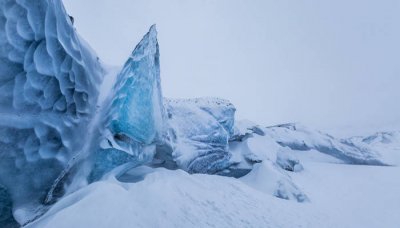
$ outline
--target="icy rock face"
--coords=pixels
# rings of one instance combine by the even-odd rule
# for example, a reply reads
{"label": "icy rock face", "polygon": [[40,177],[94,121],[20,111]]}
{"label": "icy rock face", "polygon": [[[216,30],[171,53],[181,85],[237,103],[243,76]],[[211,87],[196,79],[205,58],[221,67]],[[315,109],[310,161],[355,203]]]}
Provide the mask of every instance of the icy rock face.
{"label": "icy rock face", "polygon": [[277,142],[280,145],[298,151],[302,151],[315,150],[325,154],[327,154],[350,164],[371,165],[384,165],[378,154],[367,147],[358,146],[348,140],[344,140],[336,139],[330,135],[308,129],[298,124],[285,124],[265,128],[265,132],[266,136]]}
{"label": "icy rock face", "polygon": [[178,167],[191,173],[199,173],[216,174],[231,166],[228,142],[233,133],[233,129],[235,108],[231,103],[225,100],[214,98],[197,98],[199,99],[175,100],[165,100],[165,105],[168,117],[168,125],[170,125],[172,150],[172,159],[176,162]]}
{"label": "icy rock face", "polygon": [[157,32],[154,24],[134,50],[118,76],[116,83],[110,95],[103,111],[101,139],[100,147],[95,154],[94,168],[91,175],[91,179],[95,180],[111,169],[128,162],[140,165],[151,161],[155,151],[155,145],[160,143],[164,140],[165,124],[165,117],[160,84],[159,48],[157,38]]}
{"label": "icy rock face", "polygon": [[45,197],[53,182],[68,165],[68,161],[81,150],[85,142],[86,136],[86,130],[92,115],[95,111],[95,106],[98,95],[98,87],[102,78],[102,68],[96,57],[77,35],[66,12],[60,0],[0,0],[0,157],[0,182],[11,196],[15,218],[21,223],[26,222],[44,202]]}

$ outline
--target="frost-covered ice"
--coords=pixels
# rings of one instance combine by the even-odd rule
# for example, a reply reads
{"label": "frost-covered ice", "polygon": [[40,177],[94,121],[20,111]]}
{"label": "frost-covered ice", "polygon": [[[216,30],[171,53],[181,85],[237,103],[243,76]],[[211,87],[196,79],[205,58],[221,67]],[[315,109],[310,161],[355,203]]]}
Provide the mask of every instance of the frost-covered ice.
{"label": "frost-covered ice", "polygon": [[26,0],[12,1],[0,0],[0,152],[1,156],[0,165],[0,182],[6,189],[12,199],[15,218],[21,223],[25,223],[39,212],[47,193],[56,179],[68,165],[69,160],[79,153],[87,139],[87,127],[94,111],[102,76],[102,68],[97,58],[78,36],[60,0],[38,0],[32,1]]}
{"label": "frost-covered ice", "polygon": [[232,164],[229,161],[231,155],[229,151],[229,147],[228,143],[233,131],[235,108],[231,103],[225,100],[213,98],[197,98],[199,99],[176,100],[166,99],[165,102],[168,118],[168,125],[170,129],[172,152],[172,159],[177,163],[178,167],[192,173],[202,173],[215,174],[224,170]]}

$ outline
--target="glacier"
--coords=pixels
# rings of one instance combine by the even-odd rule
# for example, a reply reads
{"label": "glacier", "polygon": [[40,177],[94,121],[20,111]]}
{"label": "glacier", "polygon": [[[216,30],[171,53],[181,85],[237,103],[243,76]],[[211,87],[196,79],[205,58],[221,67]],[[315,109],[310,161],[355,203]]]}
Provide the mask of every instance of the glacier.
{"label": "glacier", "polygon": [[[307,175],[308,168],[314,168],[309,162],[315,162],[382,166],[390,163],[394,154],[383,154],[383,160],[378,150],[399,141],[399,133],[383,133],[363,138],[359,137],[340,139],[298,124],[285,124],[263,127],[248,121],[239,121],[235,119],[236,108],[230,101],[218,98],[169,99],[162,96],[160,73],[160,54],[155,24],[137,45],[120,71],[115,75],[116,79],[109,93],[102,94],[101,88],[107,69],[94,52],[77,33],[60,0],[0,0],[0,207],[0,226],[7,227],[34,224],[39,220],[67,208],[71,198],[78,199],[81,193],[98,185],[128,186],[150,181],[146,178],[159,175],[163,177],[174,173],[191,185],[196,182],[193,178],[198,178],[210,183],[228,179],[229,192],[240,194],[240,188],[251,189],[253,195],[246,198],[255,201],[253,196],[260,193],[297,202],[313,202],[308,195],[309,190],[297,184],[298,175]],[[209,179],[203,174],[216,175]],[[210,190],[200,184],[200,189]],[[165,178],[174,181],[175,176]],[[261,214],[257,219],[265,221]]]}

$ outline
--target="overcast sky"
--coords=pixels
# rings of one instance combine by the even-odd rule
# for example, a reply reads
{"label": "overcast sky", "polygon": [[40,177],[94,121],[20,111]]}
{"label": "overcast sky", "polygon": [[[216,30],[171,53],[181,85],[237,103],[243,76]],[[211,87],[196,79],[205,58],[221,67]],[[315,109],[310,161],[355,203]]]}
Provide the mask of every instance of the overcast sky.
{"label": "overcast sky", "polygon": [[238,118],[246,118],[264,125],[269,125],[288,122],[299,122],[341,136],[352,134],[363,134],[383,130],[400,130],[400,0],[394,0],[245,0],[67,0],[63,0],[68,12],[75,17],[75,24],[79,33],[91,44],[103,61],[115,65],[122,65],[136,45],[152,24],[157,24],[161,56],[161,75],[164,97],[185,97],[216,96],[231,100],[238,109]]}

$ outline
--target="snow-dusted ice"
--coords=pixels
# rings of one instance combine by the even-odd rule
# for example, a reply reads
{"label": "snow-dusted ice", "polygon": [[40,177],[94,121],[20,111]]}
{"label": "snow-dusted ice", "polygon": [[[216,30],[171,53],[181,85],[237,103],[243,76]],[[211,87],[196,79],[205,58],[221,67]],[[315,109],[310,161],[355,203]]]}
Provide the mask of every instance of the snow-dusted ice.
{"label": "snow-dusted ice", "polygon": [[165,103],[168,119],[168,125],[170,129],[170,142],[172,149],[172,159],[176,162],[178,167],[192,173],[202,173],[215,174],[224,170],[230,166],[230,156],[228,143],[233,131],[235,108],[231,103],[225,100],[213,98],[197,98],[199,99],[176,100],[166,99]]}

